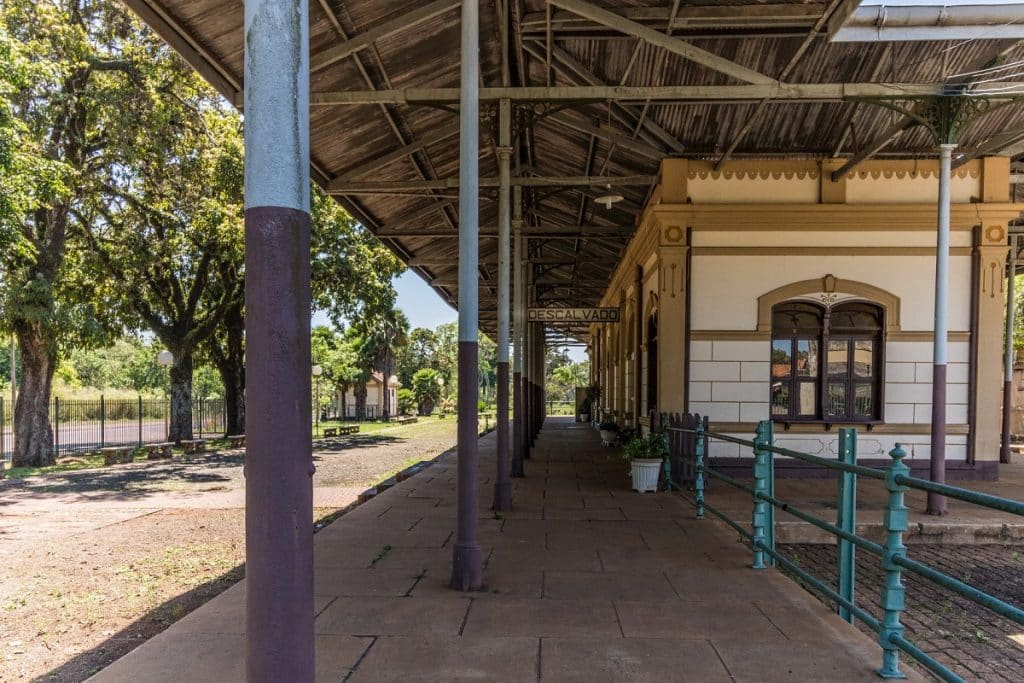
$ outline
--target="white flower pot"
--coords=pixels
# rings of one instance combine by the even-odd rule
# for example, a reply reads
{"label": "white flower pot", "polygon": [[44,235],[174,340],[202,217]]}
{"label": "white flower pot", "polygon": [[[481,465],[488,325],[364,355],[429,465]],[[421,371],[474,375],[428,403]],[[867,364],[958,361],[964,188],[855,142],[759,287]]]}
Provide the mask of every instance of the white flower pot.
{"label": "white flower pot", "polygon": [[654,459],[644,458],[631,460],[631,468],[632,488],[636,491],[641,493],[649,491],[656,492],[660,473],[662,465],[662,459]]}
{"label": "white flower pot", "polygon": [[602,445],[609,446],[613,445],[615,443],[617,436],[617,432],[613,431],[603,430],[599,430],[600,436],[602,441]]}

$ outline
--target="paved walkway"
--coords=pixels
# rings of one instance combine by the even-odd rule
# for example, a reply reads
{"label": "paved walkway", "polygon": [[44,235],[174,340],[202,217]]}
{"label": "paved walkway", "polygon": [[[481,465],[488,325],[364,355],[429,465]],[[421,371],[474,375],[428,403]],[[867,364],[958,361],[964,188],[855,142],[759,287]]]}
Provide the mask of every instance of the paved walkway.
{"label": "paved walkway", "polygon": [[[622,460],[610,460],[593,430],[555,417],[549,421],[527,467],[527,478],[514,481],[516,511],[498,516],[486,509],[491,500],[494,436],[483,439],[480,518],[487,562],[487,591],[468,595],[448,590],[455,500],[455,459],[451,456],[346,514],[316,536],[317,680],[328,681],[684,681],[873,681],[881,652],[873,640],[841,621],[805,591],[773,570],[749,570],[749,554],[722,525],[693,519],[692,508],[677,495],[632,493]],[[245,582],[240,583],[98,674],[95,681],[243,681]]]}

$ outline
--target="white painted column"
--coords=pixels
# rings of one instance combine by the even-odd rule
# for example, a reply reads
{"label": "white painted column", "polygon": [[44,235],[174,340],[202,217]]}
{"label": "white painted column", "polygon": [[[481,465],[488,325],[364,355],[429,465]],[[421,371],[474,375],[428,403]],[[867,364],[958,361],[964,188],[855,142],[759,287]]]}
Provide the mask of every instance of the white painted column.
{"label": "white painted column", "polygon": [[244,0],[245,229],[247,369],[250,380],[247,392],[246,515],[246,676],[249,683],[287,681],[312,683],[315,675],[314,638],[311,411],[310,298],[309,77],[309,17],[307,0]]}
{"label": "white painted column", "polygon": [[[934,325],[930,477],[934,482],[945,483],[946,415],[948,338],[948,294],[949,272],[951,155],[956,144],[941,144],[940,151],[939,189],[936,259]],[[926,512],[932,515],[946,515],[946,497],[928,492]]]}
{"label": "white painted column", "polygon": [[459,255],[458,387],[457,470],[457,532],[453,549],[452,588],[464,591],[480,590],[483,583],[482,553],[479,542],[478,431],[478,253],[479,213],[478,209],[479,155],[479,0],[463,0],[461,21]]}

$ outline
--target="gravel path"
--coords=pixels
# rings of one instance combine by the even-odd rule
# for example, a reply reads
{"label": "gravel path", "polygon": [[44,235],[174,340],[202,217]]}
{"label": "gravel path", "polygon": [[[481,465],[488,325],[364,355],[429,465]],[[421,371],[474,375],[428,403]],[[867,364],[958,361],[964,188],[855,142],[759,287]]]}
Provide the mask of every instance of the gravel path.
{"label": "gravel path", "polygon": [[[237,450],[169,461],[146,462],[0,482],[0,681],[31,680],[80,681],[236,582],[244,574],[244,504],[243,451]],[[314,506],[317,519],[332,515],[355,500],[361,490],[416,461],[431,459],[455,445],[455,421],[446,419],[396,427],[369,434],[316,441],[315,445]]]}
{"label": "gravel path", "polygon": [[[903,572],[906,589],[906,608],[902,619],[907,631],[907,638],[968,681],[1024,682],[1024,639],[1020,626],[909,572]],[[1024,605],[1024,555],[1021,548],[991,545],[952,546],[915,544],[908,549],[911,557],[1015,605]],[[879,560],[865,552],[857,551],[856,603],[876,617],[880,617],[879,596],[884,579]],[[783,545],[784,552],[814,576],[828,580],[835,590],[835,545]],[[858,622],[862,630],[873,632]]]}

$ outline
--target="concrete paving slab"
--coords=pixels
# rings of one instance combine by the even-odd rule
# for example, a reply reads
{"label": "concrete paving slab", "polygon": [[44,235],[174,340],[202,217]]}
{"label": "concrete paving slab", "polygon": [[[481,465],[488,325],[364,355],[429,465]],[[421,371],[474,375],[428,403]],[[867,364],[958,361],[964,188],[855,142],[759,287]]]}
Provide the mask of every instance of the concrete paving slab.
{"label": "concrete paving slab", "polygon": [[538,667],[539,638],[493,638],[481,639],[469,637],[442,638],[436,637],[382,637],[377,640],[349,681],[356,683],[363,681],[379,683],[418,681],[426,683],[444,683],[450,681],[495,681],[496,672],[500,672],[500,679],[508,681],[532,681],[536,679]]}
{"label": "concrete paving slab", "polygon": [[[620,462],[607,463],[594,430],[551,419],[526,467],[528,477],[513,481],[517,510],[497,516],[487,510],[492,492],[482,484],[480,518],[486,591],[463,594],[447,589],[451,568],[455,491],[454,457],[446,456],[440,462],[350,511],[316,536],[318,676],[332,681],[447,680],[661,681],[772,680],[856,680],[871,676],[882,655],[877,645],[774,570],[750,571],[751,552],[721,523],[693,520],[692,509],[674,494],[640,495],[630,490]],[[243,656],[244,583],[228,591],[107,669],[105,681],[159,681],[163,671],[175,671],[176,680],[233,680]],[[494,469],[494,435],[481,441],[481,467],[490,479]]]}
{"label": "concrete paving slab", "polygon": [[464,633],[475,637],[516,636],[536,636],[540,637],[559,636],[613,637],[622,635],[611,601],[527,599],[504,599],[500,600],[475,600],[466,623]]}
{"label": "concrete paving slab", "polygon": [[316,633],[321,634],[348,635],[406,635],[431,634],[458,636],[470,604],[470,598],[430,597],[342,597],[335,600],[316,619]]}
{"label": "concrete paving slab", "polygon": [[628,599],[640,601],[673,601],[678,599],[678,595],[664,575],[644,573],[641,577],[634,573],[549,571],[544,573],[544,598],[567,600],[621,600]]}
{"label": "concrete paving slab", "polygon": [[674,682],[729,683],[732,679],[711,644],[705,640],[684,641],[659,639],[621,638],[602,639],[594,638],[544,638],[542,642],[542,679],[567,683],[645,683],[649,681]]}

